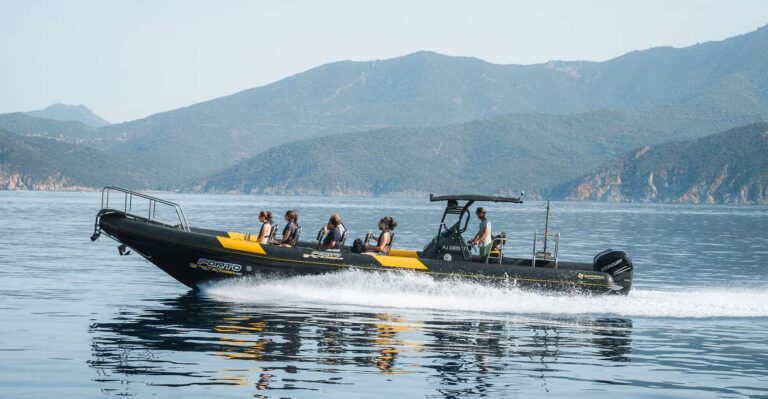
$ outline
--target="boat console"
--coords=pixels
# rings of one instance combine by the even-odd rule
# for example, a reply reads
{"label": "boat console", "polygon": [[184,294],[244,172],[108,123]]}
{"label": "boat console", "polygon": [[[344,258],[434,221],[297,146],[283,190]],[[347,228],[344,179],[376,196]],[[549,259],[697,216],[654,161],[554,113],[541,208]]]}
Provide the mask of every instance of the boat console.
{"label": "boat console", "polygon": [[[421,253],[422,258],[446,261],[456,261],[469,262],[473,260],[469,246],[462,235],[466,230],[471,216],[469,209],[476,201],[515,203],[524,202],[518,197],[508,197],[473,195],[461,195],[439,196],[430,195],[430,202],[446,201],[446,207],[439,225],[437,234]],[[453,221],[449,228],[446,223]]]}

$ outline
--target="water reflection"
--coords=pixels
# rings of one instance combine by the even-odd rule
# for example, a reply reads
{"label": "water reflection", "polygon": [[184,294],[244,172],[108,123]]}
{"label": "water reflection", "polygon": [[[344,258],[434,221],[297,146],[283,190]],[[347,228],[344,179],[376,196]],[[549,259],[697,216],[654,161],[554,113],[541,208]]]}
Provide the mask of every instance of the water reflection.
{"label": "water reflection", "polygon": [[[132,395],[146,385],[174,388],[196,385],[231,385],[233,395],[242,396],[245,392],[290,390],[289,396],[305,396],[333,384],[336,396],[344,396],[343,387],[350,387],[350,395],[370,384],[384,384],[388,389],[411,376],[427,382],[438,396],[454,397],[492,392],[514,392],[517,386],[536,381],[542,391],[548,391],[547,379],[576,364],[610,364],[628,362],[632,349],[632,321],[628,319],[604,318],[570,319],[501,317],[472,320],[449,314],[394,314],[375,312],[235,304],[210,300],[192,292],[179,297],[149,302],[149,306],[125,309],[108,322],[90,325],[92,356],[88,364],[99,373],[97,380],[105,392]],[[413,384],[411,379],[402,389],[405,395]],[[523,381],[509,376],[527,377]]]}

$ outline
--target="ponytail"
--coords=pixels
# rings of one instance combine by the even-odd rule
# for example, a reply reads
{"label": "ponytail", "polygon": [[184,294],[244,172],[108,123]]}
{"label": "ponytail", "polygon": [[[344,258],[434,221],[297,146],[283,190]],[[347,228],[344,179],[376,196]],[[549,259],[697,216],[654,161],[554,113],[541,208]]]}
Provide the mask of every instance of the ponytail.
{"label": "ponytail", "polygon": [[262,216],[265,220],[265,221],[270,223],[271,225],[272,223],[272,213],[269,211],[261,211],[259,214],[260,219]]}
{"label": "ponytail", "polygon": [[388,216],[383,219],[383,220],[386,225],[387,225],[389,230],[394,230],[397,226],[397,222],[390,216]]}
{"label": "ponytail", "polygon": [[291,222],[292,222],[298,225],[298,215],[296,211],[294,210],[288,210],[285,215],[290,223]]}

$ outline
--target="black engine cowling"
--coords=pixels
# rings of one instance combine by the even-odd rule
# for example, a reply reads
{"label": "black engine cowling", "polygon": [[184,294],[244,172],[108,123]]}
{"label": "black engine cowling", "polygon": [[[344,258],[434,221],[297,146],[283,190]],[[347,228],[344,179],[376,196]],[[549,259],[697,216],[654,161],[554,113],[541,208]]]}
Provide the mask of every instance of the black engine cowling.
{"label": "black engine cowling", "polygon": [[624,288],[618,293],[627,294],[631,288],[632,284],[633,264],[626,252],[619,250],[608,249],[599,253],[594,257],[593,264],[593,270],[608,273],[613,276],[614,282]]}

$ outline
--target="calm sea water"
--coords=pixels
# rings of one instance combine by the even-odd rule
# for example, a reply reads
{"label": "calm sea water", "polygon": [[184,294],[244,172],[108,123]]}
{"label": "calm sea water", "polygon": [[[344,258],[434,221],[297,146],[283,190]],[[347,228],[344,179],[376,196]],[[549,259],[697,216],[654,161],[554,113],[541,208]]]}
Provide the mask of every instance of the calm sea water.
{"label": "calm sea water", "polygon": [[[555,203],[552,226],[562,234],[561,258],[588,261],[595,253],[609,246],[627,250],[636,264],[635,289],[628,297],[588,297],[531,293],[455,281],[439,281],[406,273],[372,274],[357,272],[277,280],[250,279],[212,285],[194,294],[137,255],[118,257],[116,243],[105,237],[93,244],[89,240],[100,199],[97,193],[0,192],[0,398],[99,397],[103,396],[272,398],[457,397],[768,397],[768,207],[753,207]],[[192,226],[253,231],[258,210],[267,208],[280,216],[288,208],[297,209],[306,232],[311,236],[332,211],[339,211],[355,237],[375,228],[379,217],[392,214],[399,222],[397,246],[419,249],[434,232],[442,208],[422,200],[161,194],[182,204]],[[510,238],[507,252],[524,256],[530,253],[532,232],[543,225],[543,204],[534,202],[521,205],[488,205],[495,230],[505,230]]]}

